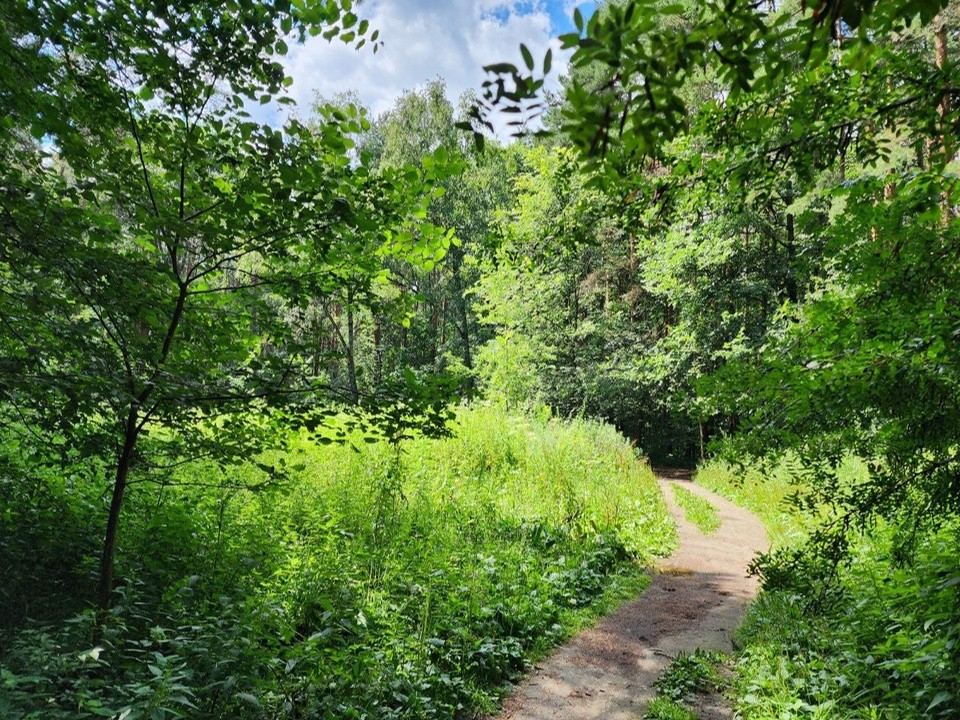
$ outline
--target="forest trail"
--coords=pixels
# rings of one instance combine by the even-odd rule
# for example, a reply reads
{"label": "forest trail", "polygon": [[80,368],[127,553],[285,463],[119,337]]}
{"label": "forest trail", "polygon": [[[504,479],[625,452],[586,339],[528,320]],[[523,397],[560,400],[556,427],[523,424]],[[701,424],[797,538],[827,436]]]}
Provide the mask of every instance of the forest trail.
{"label": "forest trail", "polygon": [[[746,576],[749,561],[768,546],[767,535],[759,520],[750,513],[689,481],[689,473],[666,470],[656,473],[665,498],[678,527],[679,549],[659,564],[648,590],[576,637],[536,665],[532,673],[516,687],[505,703],[499,720],[639,720],[655,694],[653,683],[677,654],[702,649],[731,651],[731,637],[757,589],[757,580]],[[680,484],[712,503],[718,510],[723,524],[714,534],[704,535],[686,519],[674,500],[672,484]],[[717,720],[733,716],[720,697],[707,697],[692,709],[701,720]]]}

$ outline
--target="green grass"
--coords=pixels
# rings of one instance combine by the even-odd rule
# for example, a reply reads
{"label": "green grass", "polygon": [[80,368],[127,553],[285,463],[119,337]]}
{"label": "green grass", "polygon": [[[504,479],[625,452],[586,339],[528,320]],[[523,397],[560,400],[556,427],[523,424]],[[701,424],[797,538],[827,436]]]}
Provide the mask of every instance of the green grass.
{"label": "green grass", "polygon": [[[816,511],[802,511],[790,501],[799,491],[802,495],[804,470],[803,465],[795,458],[786,458],[769,467],[749,467],[738,469],[723,461],[711,461],[697,469],[694,479],[696,483],[724,497],[757,515],[766,528],[774,549],[796,547],[804,542],[818,519]],[[850,483],[860,482],[867,472],[866,465],[860,459],[849,457],[841,463],[838,472],[841,480]]]}
{"label": "green grass", "polygon": [[852,565],[841,570],[839,581],[827,603],[811,609],[808,596],[788,591],[764,592],[751,609],[737,636],[743,647],[738,667],[737,708],[743,720],[818,718],[878,719],[883,718],[960,718],[960,694],[956,690],[956,678],[960,676],[960,631],[956,589],[960,584],[960,561],[955,550],[960,542],[960,525],[954,524],[922,540],[913,561],[906,566],[891,560],[893,532],[879,528],[855,545]]}
{"label": "green grass", "polygon": [[[550,648],[645,588],[644,563],[673,549],[676,533],[651,472],[617,431],[600,423],[541,421],[479,407],[459,412],[451,439],[406,441],[399,454],[383,443],[366,443],[357,435],[346,445],[318,446],[305,435],[296,437],[285,459],[295,471],[271,482],[255,464],[225,469],[199,463],[184,468],[168,487],[134,484],[126,505],[117,561],[118,599],[107,624],[95,632],[90,614],[3,633],[0,717],[19,718],[34,710],[51,719],[118,715],[131,707],[130,717],[171,717],[173,711],[210,718],[452,718],[493,709],[505,685]],[[233,490],[223,484],[261,484],[259,491]]]}
{"label": "green grass", "polygon": [[680,703],[664,697],[656,697],[648,707],[644,715],[644,720],[698,720],[696,715],[690,710]]}
{"label": "green grass", "polygon": [[721,525],[721,520],[717,509],[708,501],[684,487],[674,484],[673,489],[676,502],[684,511],[686,519],[693,524],[703,533],[708,535],[717,531]]}
{"label": "green grass", "polygon": [[750,467],[741,475],[727,463],[714,461],[700,467],[694,478],[696,483],[755,513],[765,525],[774,547],[790,546],[802,541],[807,535],[805,521],[788,505],[787,500],[798,487],[795,477],[788,466],[781,465],[771,470],[763,471]]}

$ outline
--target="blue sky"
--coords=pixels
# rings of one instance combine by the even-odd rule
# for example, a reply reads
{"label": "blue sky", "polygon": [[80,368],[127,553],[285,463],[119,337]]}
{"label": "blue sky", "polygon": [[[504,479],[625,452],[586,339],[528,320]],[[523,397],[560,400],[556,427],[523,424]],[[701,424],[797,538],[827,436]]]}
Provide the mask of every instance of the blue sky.
{"label": "blue sky", "polygon": [[[337,43],[328,43],[321,38],[310,38],[305,45],[292,47],[285,61],[287,70],[294,80],[291,92],[303,115],[316,95],[329,99],[339,92],[355,90],[364,104],[376,115],[388,109],[403,91],[416,88],[440,76],[446,83],[449,97],[455,103],[463,91],[479,88],[484,78],[482,65],[508,60],[520,64],[519,43],[525,43],[536,57],[542,57],[548,46],[555,48],[554,77],[561,75],[567,62],[554,39],[558,34],[572,30],[572,12],[577,0],[368,0],[357,7],[358,14],[370,20],[371,27],[379,29],[384,46],[376,55],[367,48],[356,51]],[[581,9],[587,15],[595,6],[595,2],[580,2]]]}
{"label": "blue sky", "polygon": [[[575,28],[572,20],[573,8],[575,3],[552,0],[546,4],[547,6],[553,26],[557,34],[572,32]],[[585,18],[589,18],[596,7],[597,2],[581,2],[576,4],[580,9]]]}
{"label": "blue sky", "polygon": [[[527,14],[536,12],[543,7],[549,16],[555,35],[571,31],[575,28],[572,21],[573,3],[568,1],[560,0],[549,0],[543,3],[538,3],[531,0],[527,2],[505,3],[492,10],[491,14],[503,23],[507,23],[511,14]],[[584,2],[579,4],[582,12],[587,13],[596,5],[592,2]]]}

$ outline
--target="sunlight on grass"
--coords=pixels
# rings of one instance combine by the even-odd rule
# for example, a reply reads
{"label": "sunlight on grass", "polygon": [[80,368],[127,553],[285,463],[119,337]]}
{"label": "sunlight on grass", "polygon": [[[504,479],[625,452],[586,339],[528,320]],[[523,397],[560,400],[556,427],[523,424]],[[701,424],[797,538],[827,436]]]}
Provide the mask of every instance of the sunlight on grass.
{"label": "sunlight on grass", "polygon": [[[398,447],[353,434],[345,444],[318,444],[305,433],[294,437],[291,448],[226,468],[205,461],[182,466],[160,497],[151,485],[133,486],[124,511],[145,521],[127,525],[116,564],[123,583],[97,656],[89,655],[92,615],[80,615],[61,625],[37,625],[4,635],[5,698],[0,698],[0,716],[20,717],[8,708],[30,708],[37,698],[58,697],[65,704],[97,703],[103,717],[121,714],[128,690],[161,705],[178,704],[210,718],[261,717],[376,717],[412,720],[458,717],[493,712],[505,687],[553,647],[644,590],[650,581],[643,567],[675,547],[675,528],[650,468],[623,436],[603,423],[510,415],[492,407],[459,410],[451,438],[406,440]],[[144,652],[161,674],[143,681]],[[263,469],[282,460],[289,471],[272,477]],[[77,716],[43,712],[53,720]]]}
{"label": "sunlight on grass", "polygon": [[717,509],[707,500],[695,494],[687,488],[674,484],[673,489],[676,502],[684,511],[686,519],[693,524],[703,533],[708,535],[717,531],[722,524]]}

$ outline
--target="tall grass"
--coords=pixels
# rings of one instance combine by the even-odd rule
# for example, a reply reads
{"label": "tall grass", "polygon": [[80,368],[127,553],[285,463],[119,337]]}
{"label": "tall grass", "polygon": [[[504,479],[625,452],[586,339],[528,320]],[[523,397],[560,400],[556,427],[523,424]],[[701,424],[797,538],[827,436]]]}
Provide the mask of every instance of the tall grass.
{"label": "tall grass", "polygon": [[[8,691],[0,700],[1,716],[20,719],[41,708],[48,718],[111,716],[130,710],[126,718],[174,717],[174,710],[209,718],[450,718],[492,708],[505,683],[568,634],[643,585],[642,564],[672,548],[674,530],[649,468],[613,429],[597,423],[540,421],[481,407],[459,412],[451,439],[406,441],[400,449],[354,436],[344,445],[316,446],[305,435],[295,438],[287,457],[290,479],[268,483],[255,463],[225,472],[214,466],[193,465],[162,492],[136,485],[125,512],[128,520],[118,559],[118,604],[109,622],[94,633],[91,616],[8,632],[1,660]],[[223,489],[224,481],[263,485],[257,492]]]}
{"label": "tall grass", "polygon": [[797,462],[788,460],[771,467],[762,468],[756,467],[736,468],[723,461],[709,462],[698,469],[694,478],[696,483],[755,513],[765,525],[774,548],[779,548],[797,545],[807,537],[809,521],[789,503],[789,498],[802,488]]}

